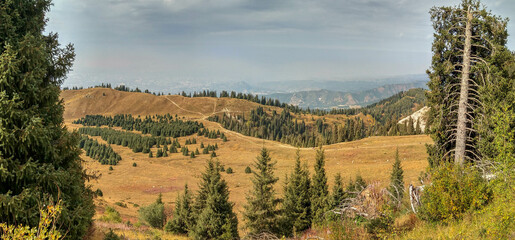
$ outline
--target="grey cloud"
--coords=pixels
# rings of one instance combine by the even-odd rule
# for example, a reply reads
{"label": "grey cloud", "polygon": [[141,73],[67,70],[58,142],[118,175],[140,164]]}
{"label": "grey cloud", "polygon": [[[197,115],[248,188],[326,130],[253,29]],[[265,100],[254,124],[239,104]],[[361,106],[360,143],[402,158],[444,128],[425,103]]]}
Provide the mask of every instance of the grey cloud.
{"label": "grey cloud", "polygon": [[[432,32],[428,11],[434,5],[456,5],[458,0],[258,0],[54,0],[55,5],[50,14],[49,30],[59,32],[62,42],[74,42],[78,53],[74,72],[66,83],[73,84],[82,81],[107,81],[111,79],[131,79],[159,81],[180,81],[186,79],[197,81],[204,79],[241,80],[250,79],[256,81],[261,79],[278,80],[287,79],[331,78],[338,79],[369,75],[395,75],[411,73],[423,73],[430,63],[430,48]],[[514,17],[514,1],[484,0],[485,4],[495,13],[507,17]],[[514,35],[514,23],[510,23],[509,32]]]}

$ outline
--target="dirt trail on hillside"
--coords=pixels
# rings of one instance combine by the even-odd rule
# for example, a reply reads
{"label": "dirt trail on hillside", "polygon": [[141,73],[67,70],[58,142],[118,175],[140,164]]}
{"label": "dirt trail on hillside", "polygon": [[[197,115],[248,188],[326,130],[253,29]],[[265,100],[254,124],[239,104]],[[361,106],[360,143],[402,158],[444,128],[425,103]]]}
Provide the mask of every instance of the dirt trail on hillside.
{"label": "dirt trail on hillside", "polygon": [[184,111],[196,114],[202,115],[203,117],[204,118],[209,117],[204,114],[200,112],[197,112],[185,109],[186,108],[183,108],[176,103],[172,100],[167,97],[169,96],[165,96],[165,98],[180,109]]}
{"label": "dirt trail on hillside", "polygon": [[[216,122],[209,121],[209,122],[217,125],[224,133],[228,133],[246,141],[253,144],[260,144],[259,142],[263,141],[267,143],[273,144],[276,146],[283,148],[293,149],[297,149],[297,147],[269,140],[266,140],[247,136],[237,132],[229,130],[223,127],[220,123]],[[208,117],[217,113],[227,112],[231,112],[229,111],[224,109],[224,110],[217,112],[216,111],[216,101],[215,99],[214,104],[213,113],[210,115],[206,115],[200,112],[197,112],[185,109],[172,100],[167,97],[165,98],[180,109],[184,111],[196,114],[203,115],[202,120],[208,121],[207,119]],[[299,148],[302,150],[312,150],[312,148]],[[233,111],[236,112],[241,112],[239,111]]]}
{"label": "dirt trail on hillside", "polygon": [[[221,124],[217,122],[209,121],[208,118],[218,113],[237,112],[242,112],[240,111],[230,111],[229,109],[225,108],[220,111],[216,111],[217,99],[214,100],[213,112],[211,114],[207,115],[203,113],[190,110],[184,108],[172,100],[167,97],[165,98],[178,108],[184,111],[203,116],[198,120],[202,120],[210,124],[215,124],[223,132],[230,135],[234,136],[247,142],[255,145],[259,145],[265,143],[278,147],[282,148],[291,149],[297,149],[297,147],[288,144],[284,144],[276,141],[269,140],[257,138],[249,136],[224,128]],[[327,148],[327,147],[332,145],[345,144],[343,143],[334,143],[336,144],[327,145],[323,148],[328,152],[355,149],[355,147],[349,147]],[[361,146],[360,149],[374,149],[378,146],[372,146],[368,147],[364,146]],[[317,148],[306,147],[308,148],[299,148],[301,150],[312,150]],[[408,146],[413,144],[405,144],[401,146]],[[399,144],[391,147],[400,146]]]}

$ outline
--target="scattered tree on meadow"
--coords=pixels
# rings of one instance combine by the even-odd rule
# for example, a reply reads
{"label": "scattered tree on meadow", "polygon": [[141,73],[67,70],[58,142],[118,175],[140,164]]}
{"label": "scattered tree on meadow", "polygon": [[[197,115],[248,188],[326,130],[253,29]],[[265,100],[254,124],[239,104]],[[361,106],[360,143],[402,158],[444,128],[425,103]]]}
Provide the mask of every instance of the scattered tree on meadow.
{"label": "scattered tree on meadow", "polygon": [[395,160],[392,167],[392,170],[390,178],[390,183],[389,192],[393,195],[394,201],[398,204],[400,204],[404,195],[404,183],[403,170],[401,164],[401,160],[400,162],[398,147],[396,150],[395,156]]}
{"label": "scattered tree on meadow", "polygon": [[312,179],[311,198],[311,209],[313,216],[313,223],[318,225],[323,223],[325,219],[324,215],[329,209],[329,194],[328,187],[327,178],[325,170],[325,156],[324,151],[321,146],[317,151],[314,169],[315,171]]}
{"label": "scattered tree on meadow", "polygon": [[192,196],[186,183],[184,189],[184,194],[179,194],[176,201],[176,205],[172,220],[168,221],[165,226],[165,230],[173,233],[180,234],[187,234],[190,229],[195,225],[192,213],[193,209],[192,207],[193,203]]}
{"label": "scattered tree on meadow", "polygon": [[340,173],[335,174],[335,178],[331,198],[331,208],[333,209],[339,206],[344,200],[346,196],[343,184],[343,180]]}
{"label": "scattered tree on meadow", "polygon": [[141,207],[138,211],[139,216],[141,220],[147,223],[152,227],[162,229],[164,225],[166,220],[166,216],[164,212],[164,204],[162,201],[162,195],[161,192],[155,202],[147,206]]}
{"label": "scattered tree on meadow", "polygon": [[253,186],[252,191],[246,196],[247,203],[244,207],[243,218],[245,219],[246,223],[245,227],[250,234],[256,234],[264,232],[278,233],[278,221],[279,213],[278,206],[279,200],[275,195],[274,184],[279,180],[274,175],[274,171],[276,162],[272,160],[267,149],[263,147],[260,154],[254,164],[253,176],[252,180]]}
{"label": "scattered tree on meadow", "polygon": [[286,236],[290,236],[295,233],[303,231],[307,229],[311,226],[311,194],[310,189],[311,181],[309,175],[309,171],[307,167],[307,163],[301,164],[300,157],[300,152],[298,149],[296,153],[295,165],[290,175],[286,177],[284,188],[284,197],[281,210],[281,225],[282,233]]}
{"label": "scattered tree on meadow", "polygon": [[238,221],[236,215],[233,211],[234,204],[229,201],[229,190],[226,181],[221,177],[220,164],[218,161],[208,160],[205,172],[201,176],[199,188],[193,208],[193,215],[195,220],[195,224],[189,231],[189,236],[195,239],[238,239],[238,228],[237,230]]}

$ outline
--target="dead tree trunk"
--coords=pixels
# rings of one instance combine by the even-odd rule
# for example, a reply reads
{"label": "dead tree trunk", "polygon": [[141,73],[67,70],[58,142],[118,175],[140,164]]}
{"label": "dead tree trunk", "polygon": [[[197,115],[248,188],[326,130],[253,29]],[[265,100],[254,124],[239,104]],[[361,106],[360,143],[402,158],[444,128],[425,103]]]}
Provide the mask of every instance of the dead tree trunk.
{"label": "dead tree trunk", "polygon": [[469,79],[471,63],[471,43],[472,35],[471,24],[473,17],[469,7],[467,11],[465,34],[465,40],[463,56],[463,66],[460,85],[460,95],[458,108],[457,131],[456,135],[455,158],[455,164],[461,165],[464,163],[466,148],[467,134],[466,136],[467,122],[467,113],[468,109],[467,105],[469,97]]}

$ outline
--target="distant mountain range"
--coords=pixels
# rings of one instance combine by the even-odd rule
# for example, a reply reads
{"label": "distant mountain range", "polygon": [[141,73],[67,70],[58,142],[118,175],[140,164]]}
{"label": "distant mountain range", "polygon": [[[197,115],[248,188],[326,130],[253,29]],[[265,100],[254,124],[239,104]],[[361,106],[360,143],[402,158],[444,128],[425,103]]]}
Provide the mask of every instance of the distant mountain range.
{"label": "distant mountain range", "polygon": [[[339,81],[335,80],[303,80],[281,81],[265,81],[257,83],[251,83],[243,81],[233,82],[192,82],[186,81],[160,86],[154,86],[162,90],[157,90],[149,88],[152,91],[160,91],[169,92],[175,94],[183,91],[187,93],[206,90],[217,91],[219,92],[223,90],[264,95],[268,95],[278,93],[289,93],[305,91],[311,91],[327,89],[334,91],[349,93],[354,93],[372,89],[387,85],[398,84],[405,84],[428,81],[427,75],[421,74],[419,75],[408,75],[389,78],[377,79],[343,80]],[[145,86],[140,86],[140,88],[148,88]]]}
{"label": "distant mountain range", "polygon": [[368,90],[352,92],[345,92],[328,90],[324,89],[320,90],[303,91],[290,93],[276,93],[267,95],[267,97],[277,99],[282,102],[287,103],[304,108],[317,108],[321,109],[342,108],[362,107],[379,101],[394,95],[400,92],[415,88],[426,88],[426,81],[419,81],[410,83],[392,84],[374,88]]}
{"label": "distant mountain range", "polygon": [[366,79],[345,81],[327,80],[309,80],[287,81],[267,81],[259,83],[249,83],[244,81],[219,83],[219,82],[208,83],[194,82],[185,82],[177,83],[172,86],[160,88],[167,90],[164,92],[178,93],[183,91],[187,93],[209,90],[218,92],[225,91],[232,91],[244,93],[250,93],[277,99],[283,102],[295,105],[304,108],[319,108],[323,109],[360,107],[368,105],[389,97],[397,93],[414,88],[427,88],[428,77],[424,74],[417,75],[407,75],[395,77],[379,79]]}

